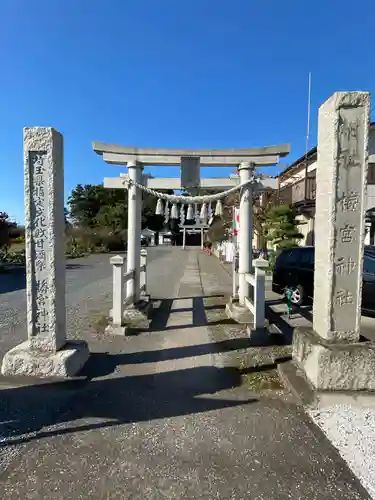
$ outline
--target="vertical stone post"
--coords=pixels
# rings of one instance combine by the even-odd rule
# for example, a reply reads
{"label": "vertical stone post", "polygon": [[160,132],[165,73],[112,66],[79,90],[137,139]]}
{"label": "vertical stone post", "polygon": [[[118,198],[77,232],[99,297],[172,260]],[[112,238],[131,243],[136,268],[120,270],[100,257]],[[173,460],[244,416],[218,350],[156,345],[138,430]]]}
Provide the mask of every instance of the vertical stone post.
{"label": "vertical stone post", "polygon": [[367,93],[351,92],[337,92],[320,107],[319,114],[318,141],[318,162],[316,180],[315,267],[313,328],[318,335],[330,341],[359,341],[360,329],[362,279],[362,264],[364,247],[367,169],[367,153],[370,100]]}
{"label": "vertical stone post", "polygon": [[147,251],[146,249],[142,249],[140,253],[141,257],[139,258],[141,259],[140,264],[141,268],[140,279],[140,289],[141,295],[146,295],[147,293]]}
{"label": "vertical stone post", "polygon": [[63,158],[63,136],[53,129],[37,128],[25,128],[24,133],[24,148],[25,230],[27,289],[27,315],[28,337],[32,348],[54,351],[58,350],[66,344],[65,277],[65,247],[64,192],[62,187],[64,183]]}
{"label": "vertical stone post", "polygon": [[375,346],[365,342],[359,342],[360,330],[363,254],[364,250],[366,190],[368,151],[368,136],[370,109],[370,97],[368,92],[336,92],[319,108],[318,137],[318,159],[316,179],[315,263],[313,329],[299,329],[294,333],[293,358],[316,389],[327,390],[348,390],[375,389]]}
{"label": "vertical stone post", "polygon": [[255,276],[254,299],[254,306],[255,310],[254,319],[254,325],[255,329],[261,329],[265,327],[265,282],[266,270],[269,265],[268,261],[260,258],[254,260]]}
{"label": "vertical stone post", "polygon": [[123,323],[123,313],[124,291],[124,258],[119,255],[110,258],[110,262],[113,267],[113,308],[112,313],[113,325],[121,326]]}
{"label": "vertical stone post", "polygon": [[82,367],[89,355],[85,342],[67,343],[66,330],[65,285],[65,230],[64,205],[63,136],[53,128],[34,127],[24,129],[25,232],[26,250],[27,296],[27,322],[28,340],[8,352],[3,359],[2,374],[62,377],[73,375]]}
{"label": "vertical stone post", "polygon": [[185,249],[186,243],[186,228],[183,228],[183,241],[182,248]]}
{"label": "vertical stone post", "polygon": [[124,319],[124,259],[122,256],[118,255],[110,258],[110,263],[113,267],[113,288],[112,309],[109,315],[113,319],[106,328],[105,332],[109,334],[120,335],[126,335],[127,329]]}
{"label": "vertical stone post", "polygon": [[[252,186],[249,184],[241,189],[240,198],[240,216],[239,259],[239,302],[241,306],[245,306],[245,297],[249,298],[249,285],[246,280],[246,275],[252,271],[252,190]],[[254,165],[248,162],[244,162],[239,166],[240,178],[240,182],[243,183],[247,182],[253,174],[254,170]]]}
{"label": "vertical stone post", "polygon": [[[127,244],[128,248],[127,255],[127,271],[135,270],[134,279],[130,279],[127,284],[127,297],[132,297],[132,302],[137,303],[140,298],[140,261],[141,239],[141,221],[142,199],[142,192],[133,185],[131,183],[128,190],[128,219]],[[142,181],[142,166],[136,162],[128,162],[128,169],[130,180],[134,181],[140,184]]]}
{"label": "vertical stone post", "polygon": [[201,250],[205,249],[204,248],[204,230],[202,226],[201,231]]}
{"label": "vertical stone post", "polygon": [[232,298],[237,300],[238,296],[238,266],[237,268],[238,260],[237,253],[234,244],[232,243],[233,247],[234,247],[233,251],[232,270]]}

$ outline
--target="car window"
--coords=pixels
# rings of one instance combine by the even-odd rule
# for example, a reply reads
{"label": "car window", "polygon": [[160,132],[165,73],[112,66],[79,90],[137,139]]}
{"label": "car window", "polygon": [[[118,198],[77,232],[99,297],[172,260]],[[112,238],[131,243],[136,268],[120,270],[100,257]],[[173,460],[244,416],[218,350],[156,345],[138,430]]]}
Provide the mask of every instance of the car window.
{"label": "car window", "polygon": [[375,276],[375,258],[370,258],[369,256],[365,256],[364,259],[363,272],[369,274],[374,274]]}
{"label": "car window", "polygon": [[369,257],[373,259],[375,259],[375,252],[372,248],[370,249],[365,247],[364,255]]}
{"label": "car window", "polygon": [[300,254],[300,261],[301,265],[305,267],[312,268],[314,267],[314,252],[313,248],[304,248],[306,249],[301,249]]}
{"label": "car window", "polygon": [[284,250],[280,256],[279,255],[280,260],[279,264],[291,266],[296,265],[299,259],[298,250],[299,249],[291,249],[289,250]]}

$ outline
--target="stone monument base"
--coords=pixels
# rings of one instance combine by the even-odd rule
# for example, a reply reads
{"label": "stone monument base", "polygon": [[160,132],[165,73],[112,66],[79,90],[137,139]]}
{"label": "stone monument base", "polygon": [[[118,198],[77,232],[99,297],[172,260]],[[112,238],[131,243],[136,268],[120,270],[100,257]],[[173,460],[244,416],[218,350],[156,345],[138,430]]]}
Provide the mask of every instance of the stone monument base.
{"label": "stone monument base", "polygon": [[87,343],[83,341],[69,341],[63,348],[58,351],[54,352],[43,351],[31,348],[29,341],[25,341],[7,352],[3,359],[1,371],[4,376],[12,375],[17,376],[29,376],[41,378],[49,377],[54,378],[64,378],[76,376],[88,359],[90,354],[88,348]]}
{"label": "stone monument base", "polygon": [[364,390],[375,391],[375,343],[371,342],[343,343],[331,343],[326,341],[319,336],[310,328],[299,328],[294,331],[293,348],[293,361],[297,368],[307,379],[315,390],[326,391],[332,390],[339,391],[359,391]]}
{"label": "stone monument base", "polygon": [[228,318],[233,320],[240,324],[254,325],[254,317],[250,310],[247,307],[240,305],[238,299],[234,299],[233,297],[230,297],[229,301],[226,305],[225,310]]}
{"label": "stone monument base", "polygon": [[[123,319],[123,325],[115,325],[111,323],[106,327],[105,332],[109,334],[118,335],[126,335],[135,330],[146,330],[149,328],[151,321],[150,317],[153,309],[153,306],[149,296],[143,296],[142,299],[135,304],[129,306],[124,310]],[[112,311],[110,311],[110,317],[112,317]]]}

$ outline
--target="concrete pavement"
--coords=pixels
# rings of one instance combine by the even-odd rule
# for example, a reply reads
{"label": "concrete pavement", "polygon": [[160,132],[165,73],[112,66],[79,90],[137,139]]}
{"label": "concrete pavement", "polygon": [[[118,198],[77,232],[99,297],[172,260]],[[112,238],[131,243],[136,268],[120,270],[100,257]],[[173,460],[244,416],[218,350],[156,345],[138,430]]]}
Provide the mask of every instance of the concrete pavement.
{"label": "concrete pavement", "polygon": [[[166,499],[206,498],[275,500],[284,499],[367,499],[368,495],[324,436],[286,394],[259,390],[251,392],[244,382],[245,367],[221,362],[220,350],[231,351],[230,344],[246,346],[247,340],[237,326],[226,323],[223,308],[223,296],[231,290],[231,279],[214,257],[209,257],[198,250],[171,248],[153,260],[149,270],[149,291],[161,299],[149,332],[126,338],[107,337],[101,331],[84,333],[93,354],[83,373],[91,382],[79,382],[77,386],[5,387],[0,392],[4,453],[17,449],[21,451],[13,461],[8,461],[1,477],[4,499],[131,499],[135,498]],[[232,329],[234,338],[217,343],[217,325]],[[60,402],[51,408],[51,401]]]}

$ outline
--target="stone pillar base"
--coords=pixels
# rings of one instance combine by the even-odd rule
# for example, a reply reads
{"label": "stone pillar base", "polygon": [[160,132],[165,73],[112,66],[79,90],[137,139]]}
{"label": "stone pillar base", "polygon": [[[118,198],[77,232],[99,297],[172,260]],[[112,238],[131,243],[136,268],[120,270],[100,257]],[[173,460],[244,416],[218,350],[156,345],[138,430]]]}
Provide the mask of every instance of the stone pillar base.
{"label": "stone pillar base", "polygon": [[125,325],[132,329],[148,329],[151,322],[150,318],[153,308],[151,300],[145,295],[140,301],[133,305],[126,308],[124,312],[124,321]]}
{"label": "stone pillar base", "polygon": [[225,310],[228,318],[233,320],[240,324],[254,325],[254,317],[250,310],[247,307],[240,305],[238,299],[234,299],[233,297],[230,297],[229,301],[226,305]]}
{"label": "stone pillar base", "polygon": [[369,342],[348,343],[342,344],[327,342],[319,336],[310,328],[299,328],[294,330],[293,349],[293,361],[297,368],[302,371],[315,390],[357,391],[362,390],[375,390],[375,343]]}
{"label": "stone pillar base", "polygon": [[43,351],[31,348],[29,341],[25,341],[7,352],[3,358],[1,371],[4,376],[12,375],[17,376],[29,376],[41,378],[61,378],[74,377],[82,368],[88,359],[90,354],[88,348],[87,343],[83,341],[69,341],[63,348],[56,352],[51,352]]}
{"label": "stone pillar base", "polygon": [[[151,322],[150,318],[153,308],[153,306],[149,296],[145,295],[138,303],[126,307],[123,314],[123,325],[115,325],[111,323],[106,327],[105,332],[109,334],[124,336],[128,334],[133,330],[148,330]],[[110,311],[110,319],[112,316],[112,311]]]}

